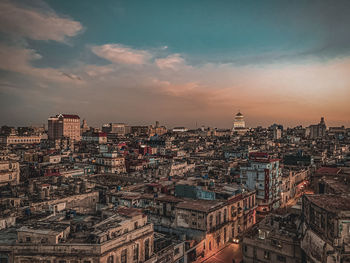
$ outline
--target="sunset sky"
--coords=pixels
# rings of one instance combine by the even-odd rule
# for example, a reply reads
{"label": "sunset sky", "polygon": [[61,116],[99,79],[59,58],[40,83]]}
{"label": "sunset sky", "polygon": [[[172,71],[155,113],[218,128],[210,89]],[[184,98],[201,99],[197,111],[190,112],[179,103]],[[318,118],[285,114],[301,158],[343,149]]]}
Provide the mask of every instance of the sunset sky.
{"label": "sunset sky", "polygon": [[223,128],[231,128],[234,114],[240,109],[245,116],[248,126],[268,125],[280,123],[286,126],[317,124],[321,116],[325,117],[327,125],[350,125],[350,1],[280,1],[213,1],[197,0],[173,1],[161,0],[89,1],[85,0],[15,1],[0,0],[0,125],[25,125],[46,123],[49,116],[59,113],[73,113],[87,119],[88,124],[98,126],[107,122],[125,122],[131,124],[151,124],[157,120],[169,127],[202,125]]}

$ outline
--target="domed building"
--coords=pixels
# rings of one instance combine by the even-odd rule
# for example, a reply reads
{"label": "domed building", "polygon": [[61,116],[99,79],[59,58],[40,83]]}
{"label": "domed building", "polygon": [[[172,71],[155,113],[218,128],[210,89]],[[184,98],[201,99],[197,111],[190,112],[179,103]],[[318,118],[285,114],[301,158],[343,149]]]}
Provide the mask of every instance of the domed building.
{"label": "domed building", "polygon": [[245,128],[245,123],[243,114],[240,112],[238,112],[235,116],[233,124],[233,129],[238,128]]}
{"label": "domed building", "polygon": [[243,133],[244,133],[248,130],[245,127],[245,122],[243,114],[239,111],[235,116],[234,118],[232,131],[234,132]]}

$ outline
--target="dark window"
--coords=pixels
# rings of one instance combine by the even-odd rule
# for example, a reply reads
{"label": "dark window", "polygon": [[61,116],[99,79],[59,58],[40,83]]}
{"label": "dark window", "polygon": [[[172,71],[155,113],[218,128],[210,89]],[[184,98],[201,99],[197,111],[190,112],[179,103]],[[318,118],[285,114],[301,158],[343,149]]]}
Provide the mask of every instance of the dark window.
{"label": "dark window", "polygon": [[150,252],[149,250],[150,246],[150,242],[148,238],[145,242],[145,260],[148,260],[150,257]]}
{"label": "dark window", "polygon": [[286,262],[286,257],[285,256],[277,255],[277,260],[281,262]]}
{"label": "dark window", "polygon": [[139,253],[139,244],[135,244],[133,248],[133,259],[134,261],[138,261]]}
{"label": "dark window", "polygon": [[221,237],[222,236],[218,235],[216,241],[218,246],[219,246]]}
{"label": "dark window", "polygon": [[271,241],[272,245],[277,247],[282,248],[282,245],[280,241],[272,239]]}
{"label": "dark window", "polygon": [[270,259],[270,252],[268,251],[264,251],[264,259]]}
{"label": "dark window", "polygon": [[179,248],[176,248],[174,252],[175,255],[179,254],[180,250],[179,252]]}
{"label": "dark window", "polygon": [[211,252],[211,241],[209,241],[209,249]]}
{"label": "dark window", "polygon": [[108,257],[107,263],[114,263],[114,259],[113,255],[112,255]]}
{"label": "dark window", "polygon": [[31,242],[31,237],[26,236],[28,237],[26,237],[26,242]]}
{"label": "dark window", "polygon": [[127,263],[127,249],[124,249],[121,253],[121,263]]}

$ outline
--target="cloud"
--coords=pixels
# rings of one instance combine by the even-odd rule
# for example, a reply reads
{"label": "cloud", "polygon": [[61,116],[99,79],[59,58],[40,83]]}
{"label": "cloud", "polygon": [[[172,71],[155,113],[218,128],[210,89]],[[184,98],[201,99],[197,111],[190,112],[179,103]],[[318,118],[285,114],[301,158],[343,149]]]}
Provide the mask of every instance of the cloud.
{"label": "cloud", "polygon": [[83,28],[80,23],[69,18],[59,16],[51,10],[35,9],[26,8],[23,6],[17,5],[13,2],[7,1],[2,1],[0,4],[0,31],[11,35],[38,40],[51,40],[59,42],[65,42],[67,37],[72,37],[78,34]]}
{"label": "cloud", "polygon": [[180,54],[172,54],[164,58],[160,58],[155,60],[156,65],[161,69],[168,69],[177,70],[178,68],[179,67],[185,63],[185,61],[181,56]]}
{"label": "cloud", "polygon": [[101,46],[93,46],[91,50],[98,56],[103,58],[111,62],[116,63],[135,65],[141,65],[147,63],[152,56],[150,52],[143,50],[139,50],[133,49],[129,47],[118,44],[106,44]]}
{"label": "cloud", "polygon": [[61,69],[63,70],[52,68],[39,68],[33,67],[30,63],[34,60],[40,59],[42,56],[32,49],[28,49],[20,47],[11,47],[1,44],[0,45],[0,69],[7,71],[11,71],[31,76],[37,79],[41,79],[60,82],[73,82],[78,83],[82,81],[80,77],[72,73],[68,72],[70,69]]}

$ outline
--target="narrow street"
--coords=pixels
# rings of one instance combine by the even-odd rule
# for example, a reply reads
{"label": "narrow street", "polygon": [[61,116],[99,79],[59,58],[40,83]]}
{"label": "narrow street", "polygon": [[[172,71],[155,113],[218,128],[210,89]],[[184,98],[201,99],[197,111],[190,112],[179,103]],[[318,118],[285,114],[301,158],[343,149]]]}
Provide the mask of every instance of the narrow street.
{"label": "narrow street", "polygon": [[235,262],[236,263],[241,261],[242,259],[241,245],[239,244],[235,244],[231,243],[217,253],[208,258],[201,262],[206,263],[232,263],[234,258]]}

